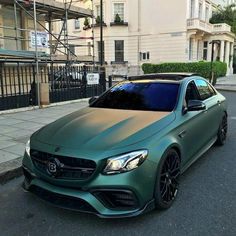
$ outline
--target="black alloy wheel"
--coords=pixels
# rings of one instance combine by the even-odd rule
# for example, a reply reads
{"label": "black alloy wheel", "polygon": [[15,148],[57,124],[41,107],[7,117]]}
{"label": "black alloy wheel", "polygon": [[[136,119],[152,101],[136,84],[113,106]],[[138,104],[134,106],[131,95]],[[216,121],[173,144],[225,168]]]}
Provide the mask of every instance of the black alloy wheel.
{"label": "black alloy wheel", "polygon": [[228,127],[227,117],[225,114],[224,116],[219,127],[218,131],[216,144],[220,146],[223,146],[225,143],[227,137]]}
{"label": "black alloy wheel", "polygon": [[166,209],[170,207],[174,201],[177,195],[179,186],[180,168],[180,158],[178,153],[173,149],[171,149],[167,154],[166,156],[161,163],[160,166],[158,173],[156,187],[155,193],[156,207],[160,209]]}

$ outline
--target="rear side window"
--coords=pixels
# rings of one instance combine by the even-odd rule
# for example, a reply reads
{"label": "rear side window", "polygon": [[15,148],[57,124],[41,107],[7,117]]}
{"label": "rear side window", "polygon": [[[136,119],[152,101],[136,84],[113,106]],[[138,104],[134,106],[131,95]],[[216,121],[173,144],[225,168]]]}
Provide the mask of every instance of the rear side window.
{"label": "rear side window", "polygon": [[198,91],[200,95],[200,99],[203,100],[205,100],[215,95],[215,91],[213,89],[206,81],[198,79],[197,81],[196,79],[196,84]]}

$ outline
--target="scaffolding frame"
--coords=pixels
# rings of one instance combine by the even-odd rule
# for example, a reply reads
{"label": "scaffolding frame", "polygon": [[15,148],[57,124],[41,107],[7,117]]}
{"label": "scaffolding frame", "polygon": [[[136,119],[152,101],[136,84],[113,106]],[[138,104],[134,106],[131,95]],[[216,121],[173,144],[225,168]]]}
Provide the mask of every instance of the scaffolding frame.
{"label": "scaffolding frame", "polygon": [[[59,52],[66,55],[66,60],[65,62],[66,66],[72,64],[77,60],[71,58],[71,55],[78,59],[77,55],[70,49],[69,40],[87,39],[86,37],[75,37],[68,34],[68,19],[75,19],[87,17],[94,19],[93,11],[86,10],[81,8],[77,8],[72,6],[73,0],[69,0],[69,2],[66,0],[63,1],[64,7],[64,12],[61,2],[57,2],[53,0],[47,0],[46,4],[44,0],[0,0],[0,5],[13,6],[14,12],[14,27],[6,26],[0,26],[3,29],[14,30],[15,34],[14,36],[1,36],[0,39],[15,40],[16,46],[16,50],[19,51],[19,42],[28,42],[32,40],[27,39],[22,37],[22,32],[31,32],[32,29],[21,28],[22,25],[18,26],[18,17],[17,13],[18,9],[19,9],[32,19],[34,23],[34,49],[35,47],[33,61],[35,62],[36,68],[35,76],[37,85],[37,98],[39,108],[40,106],[40,92],[39,69],[39,63],[43,61],[42,58],[39,58],[38,45],[38,35],[37,33],[38,25],[45,31],[48,33],[49,37],[50,58],[50,62],[47,60],[48,63],[53,63],[51,57],[53,53]],[[52,22],[60,20],[61,21],[63,19],[62,27],[59,34],[55,35],[52,31]],[[40,21],[36,16],[41,14],[45,14],[44,20],[48,23],[48,28],[43,24]],[[93,44],[92,46],[94,49],[94,32],[92,37],[87,38],[93,40]],[[82,47],[87,45],[76,44],[74,47]],[[56,42],[54,49],[52,44],[53,38]],[[93,54],[93,65],[95,65],[94,58],[94,51]],[[64,34],[64,38],[62,41],[62,34]],[[60,5],[60,8],[56,6],[56,4]],[[57,9],[58,11],[54,10]]]}
{"label": "scaffolding frame", "polygon": [[[73,6],[72,3],[81,2],[77,0],[64,0],[64,2],[59,2],[52,0],[48,0],[51,4],[51,6],[45,6],[45,0],[32,0],[28,1],[22,0],[0,0],[0,4],[8,6],[13,6],[14,10],[14,18],[15,26],[13,27],[2,25],[0,28],[7,29],[15,31],[15,36],[10,35],[6,36],[0,36],[0,39],[14,40],[16,42],[16,46],[17,52],[19,49],[19,42],[29,42],[32,40],[22,37],[22,32],[30,32],[33,30],[19,27],[18,24],[17,11],[19,9],[31,18],[38,25],[46,31],[49,36],[49,40],[50,60],[52,60],[52,55],[56,54],[56,52],[60,52],[62,54],[66,56],[65,64],[71,64],[77,61],[78,57],[70,48],[69,42],[75,40],[92,40],[92,45],[73,44],[74,47],[93,47],[93,58],[91,62],[95,65],[94,58],[94,35],[91,37],[80,37],[73,35],[69,35],[68,30],[68,20],[82,18],[87,17],[94,19],[93,11],[87,10],[80,8]],[[52,32],[52,22],[62,22],[62,26],[59,34]],[[37,15],[43,14],[47,11],[47,15],[43,18],[48,24],[48,28],[43,24],[40,21],[37,17]],[[60,11],[55,11],[57,3],[61,6]],[[37,34],[35,34],[35,40],[37,43]],[[31,13],[35,8],[36,14]],[[79,8],[81,12],[76,12]],[[61,8],[63,3],[64,9]],[[35,51],[35,59],[37,54]],[[55,42],[55,45],[52,44]],[[50,11],[46,10],[50,9]],[[72,60],[72,56],[74,57]],[[28,4],[25,3],[28,2]]]}

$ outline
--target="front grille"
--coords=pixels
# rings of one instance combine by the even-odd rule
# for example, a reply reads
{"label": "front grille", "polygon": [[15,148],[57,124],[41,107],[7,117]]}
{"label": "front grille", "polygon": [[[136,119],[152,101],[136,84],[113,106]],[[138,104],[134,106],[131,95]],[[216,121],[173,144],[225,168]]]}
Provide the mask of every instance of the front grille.
{"label": "front grille", "polygon": [[[52,176],[59,179],[85,180],[89,178],[94,173],[96,168],[96,164],[94,161],[90,160],[83,159],[64,156],[55,155],[35,150],[31,150],[30,152],[33,163],[37,170],[47,175]],[[50,172],[49,169],[49,163],[55,163],[55,172]]]}
{"label": "front grille", "polygon": [[129,210],[136,209],[138,206],[138,201],[134,194],[131,191],[127,190],[97,190],[92,192],[95,197],[102,202],[105,207],[115,210]]}
{"label": "front grille", "polygon": [[65,195],[60,194],[51,192],[40,187],[36,186],[32,185],[29,190],[36,195],[42,199],[56,206],[68,209],[80,211],[85,212],[93,213],[97,213],[97,212],[90,204],[83,200],[79,198],[72,197]]}

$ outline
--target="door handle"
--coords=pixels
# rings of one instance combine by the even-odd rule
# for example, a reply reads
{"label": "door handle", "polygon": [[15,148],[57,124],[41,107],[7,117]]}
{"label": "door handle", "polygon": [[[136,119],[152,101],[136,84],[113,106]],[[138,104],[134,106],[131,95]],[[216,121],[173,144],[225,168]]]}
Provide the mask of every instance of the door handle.
{"label": "door handle", "polygon": [[219,106],[221,105],[221,101],[218,100],[217,103]]}
{"label": "door handle", "polygon": [[187,131],[185,130],[181,131],[178,135],[180,138],[184,138],[185,134],[186,136]]}

